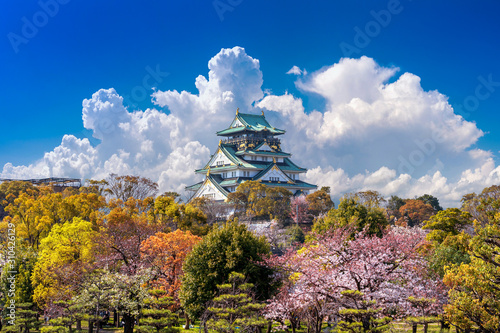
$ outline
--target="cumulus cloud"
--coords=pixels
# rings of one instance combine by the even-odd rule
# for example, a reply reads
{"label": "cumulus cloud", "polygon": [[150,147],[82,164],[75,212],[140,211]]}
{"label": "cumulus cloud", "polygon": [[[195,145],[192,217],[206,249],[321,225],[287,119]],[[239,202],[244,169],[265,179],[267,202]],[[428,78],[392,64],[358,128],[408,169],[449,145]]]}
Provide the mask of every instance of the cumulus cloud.
{"label": "cumulus cloud", "polygon": [[195,80],[196,92],[170,90],[153,92],[152,101],[157,107],[144,110],[129,111],[120,95],[113,89],[101,89],[82,102],[82,124],[99,141],[93,146],[88,139],[67,135],[63,137],[61,144],[30,165],[24,166],[4,165],[1,178],[27,178],[57,176],[88,178],[103,178],[111,172],[122,174],[134,174],[149,177],[158,182],[162,191],[171,190],[182,191],[184,187],[199,180],[193,171],[207,162],[218,141],[215,132],[228,126],[236,111],[259,113],[261,109],[266,109],[266,117],[275,127],[287,129],[287,134],[282,138],[284,149],[291,152],[296,163],[309,168],[304,180],[323,186],[330,186],[336,199],[347,192],[371,189],[377,190],[386,196],[395,194],[406,198],[428,193],[439,197],[444,205],[457,205],[462,195],[500,182],[500,167],[495,165],[493,154],[476,146],[477,140],[485,134],[472,122],[466,121],[454,112],[446,96],[436,91],[424,91],[418,76],[411,73],[399,73],[399,68],[379,66],[372,58],[345,59],[310,74],[294,65],[286,74],[298,75],[296,85],[303,94],[320,96],[325,102],[325,108],[307,111],[301,98],[290,94],[278,95],[263,91],[263,74],[258,60],[250,57],[241,46],[228,49],[223,49],[208,62],[208,76],[199,75]]}

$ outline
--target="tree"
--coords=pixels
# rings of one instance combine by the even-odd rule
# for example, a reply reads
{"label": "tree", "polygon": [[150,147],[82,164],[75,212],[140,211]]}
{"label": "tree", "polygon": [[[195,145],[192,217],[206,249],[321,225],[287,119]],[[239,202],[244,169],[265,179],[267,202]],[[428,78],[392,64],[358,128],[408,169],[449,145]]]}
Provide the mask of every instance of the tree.
{"label": "tree", "polygon": [[3,181],[0,185],[0,222],[7,214],[5,208],[15,200],[21,193],[25,193],[31,196],[36,196],[40,190],[29,182],[23,181]]}
{"label": "tree", "polygon": [[210,229],[211,225],[207,224],[207,218],[203,211],[198,207],[191,204],[180,204],[175,201],[175,198],[168,196],[159,196],[154,201],[154,207],[151,208],[149,212],[149,219],[153,224],[158,226],[162,231],[173,231],[177,229],[180,229],[184,231],[190,230],[193,234],[200,235],[205,235]]}
{"label": "tree", "polygon": [[192,250],[192,249],[201,239],[200,237],[193,235],[188,231],[184,232],[180,230],[176,230],[175,232],[167,233],[158,232],[141,243],[141,257],[153,271],[156,278],[152,285],[166,291],[167,295],[173,299],[176,309],[180,307],[179,295],[178,295],[181,283],[181,278],[183,274],[182,267],[186,257]]}
{"label": "tree", "polygon": [[280,257],[275,256],[267,260],[268,265],[276,270],[276,275],[283,277],[285,281],[277,297],[273,297],[266,308],[266,317],[277,318],[283,323],[293,313],[307,321],[310,332],[319,332],[326,316],[334,315],[344,319],[345,323],[357,321],[356,325],[343,325],[344,330],[374,331],[384,328],[388,321],[385,317],[400,318],[406,313],[409,306],[409,296],[436,298],[436,305],[441,307],[445,299],[443,290],[438,279],[433,279],[427,275],[427,263],[420,250],[426,235],[420,230],[395,227],[384,231],[382,237],[370,236],[363,232],[359,233],[353,238],[350,230],[343,228],[336,229],[329,233],[315,237],[303,248],[297,251],[290,251]]}
{"label": "tree", "polygon": [[451,323],[462,330],[469,330],[475,326],[482,332],[498,332],[500,327],[500,214],[497,212],[489,217],[488,224],[476,223],[475,230],[476,234],[469,243],[468,250],[471,259],[470,263],[463,263],[458,266],[453,266],[445,272],[444,281],[451,289],[449,293],[450,299],[450,304],[446,306],[445,311]]}
{"label": "tree", "polygon": [[103,320],[105,312],[113,308],[113,300],[116,300],[118,291],[117,286],[116,275],[106,271],[94,271],[93,273],[86,276],[85,280],[82,284],[79,293],[75,296],[71,300],[77,308],[82,310],[86,314],[85,318],[88,319],[88,332],[92,333],[94,325],[96,326],[97,333],[99,333],[100,323]]}
{"label": "tree", "polygon": [[33,303],[21,303],[16,305],[17,310],[16,313],[16,324],[19,328],[19,332],[29,333],[31,329],[38,330],[41,325],[41,321],[38,318],[38,314]]}
{"label": "tree", "polygon": [[483,225],[488,224],[498,210],[498,203],[500,200],[500,185],[494,185],[484,189],[480,194],[472,193],[464,195],[462,199],[462,205],[461,209],[471,214],[473,218]]}
{"label": "tree", "polygon": [[249,283],[253,283],[256,287],[256,298],[262,300],[270,296],[272,288],[270,281],[271,270],[258,264],[271,251],[265,237],[257,237],[243,225],[232,222],[213,230],[198,243],[188,255],[183,267],[184,273],[179,297],[182,305],[185,310],[192,319],[199,317],[204,309],[205,304],[213,298],[217,284],[221,284],[228,280],[230,272],[239,272],[249,277]]}
{"label": "tree", "polygon": [[[136,274],[142,267],[143,263],[141,259],[141,243],[157,232],[162,227],[148,222],[147,217],[147,207],[143,207],[144,201],[130,198],[124,205],[120,200],[118,205],[113,208],[105,218],[100,232],[96,238],[96,242],[99,246],[96,252],[97,262],[101,268],[109,267],[108,269],[132,275]],[[110,203],[110,207],[113,207],[113,203]]]}
{"label": "tree", "polygon": [[252,332],[267,324],[266,320],[259,316],[259,311],[265,307],[264,304],[256,302],[250,291],[254,285],[250,283],[244,283],[245,277],[242,273],[233,272],[229,274],[228,283],[217,285],[219,295],[214,297],[206,311],[207,323],[207,328],[223,333],[246,332]]}
{"label": "tree", "polygon": [[92,328],[95,323],[98,333],[100,327],[99,323],[103,320],[106,312],[114,309],[122,313],[124,324],[124,333],[132,333],[135,320],[139,314],[144,305],[144,301],[148,296],[146,288],[147,281],[151,279],[149,270],[144,270],[139,274],[133,275],[129,275],[103,270],[98,270],[87,276],[80,289],[80,293],[73,298],[75,304],[82,307],[86,312],[89,323],[89,333],[92,333]]}
{"label": "tree", "polygon": [[83,307],[82,305],[77,305],[74,300],[70,300],[66,301],[57,301],[53,303],[53,308],[55,308],[56,317],[49,320],[51,327],[45,327],[43,333],[58,332],[64,332],[73,333],[73,324],[77,324],[77,330],[81,330],[81,320],[85,318]]}
{"label": "tree", "polygon": [[67,222],[61,225],[59,224],[53,226],[48,236],[42,240],[38,259],[35,266],[32,277],[32,282],[35,287],[33,300],[41,307],[45,305],[47,301],[54,300],[65,299],[72,294],[79,285],[83,276],[89,269],[94,259],[94,249],[96,233],[92,228],[92,224],[79,218],[74,218],[72,222]]}
{"label": "tree", "polygon": [[334,204],[330,196],[330,187],[323,187],[318,191],[316,191],[306,196],[306,200],[308,204],[308,212],[313,218],[318,217],[327,213],[330,209],[334,208]]}
{"label": "tree", "polygon": [[125,202],[130,198],[134,198],[140,200],[154,196],[158,190],[158,185],[150,179],[143,177],[129,175],[119,176],[116,174],[110,174],[104,183],[106,187],[104,192],[112,196]]}
{"label": "tree", "polygon": [[405,205],[406,200],[394,195],[392,195],[388,201],[387,204],[387,210],[389,218],[389,220],[393,225],[394,223],[393,222],[401,217],[399,210],[403,205]]}
{"label": "tree", "polygon": [[[17,244],[16,249],[16,255],[14,259],[7,260],[3,267],[1,278],[1,282],[0,293],[3,297],[1,303],[5,304],[9,304],[10,300],[14,300],[16,304],[23,303],[33,303],[33,295],[34,289],[31,278],[37,258],[37,255],[33,249],[23,247]],[[12,282],[15,282],[15,292],[12,294],[13,287]],[[16,272],[14,280],[14,276],[12,272]]]}
{"label": "tree", "polygon": [[147,283],[152,278],[151,273],[147,270],[143,270],[139,273],[134,275],[129,275],[117,273],[114,274],[114,280],[116,289],[116,293],[111,304],[113,308],[122,313],[124,324],[124,333],[133,333],[134,323],[145,303],[145,301],[148,297],[147,288],[146,290]]}
{"label": "tree", "polygon": [[407,226],[411,227],[416,226],[420,226],[424,221],[428,220],[431,216],[435,214],[435,210],[431,205],[427,204],[420,200],[412,199],[407,199],[405,205],[400,207],[399,212],[401,218],[398,219],[397,223],[402,226]]}
{"label": "tree", "polygon": [[229,206],[225,203],[221,203],[206,197],[197,197],[190,201],[191,205],[199,209],[204,213],[206,217],[206,221],[208,225],[212,225],[218,221],[224,220],[228,214],[229,210]]}
{"label": "tree", "polygon": [[386,201],[380,194],[379,192],[371,190],[366,190],[368,191],[362,191],[351,194],[346,195],[345,197],[348,198],[352,198],[364,206],[368,209],[381,208],[382,206]]}
{"label": "tree", "polygon": [[425,229],[431,230],[427,237],[430,241],[434,241],[441,244],[447,236],[455,236],[460,234],[460,232],[464,231],[466,227],[472,225],[472,216],[467,212],[463,212],[456,208],[450,208],[443,211],[439,211],[436,215],[431,216],[429,220],[425,222],[422,228]]}
{"label": "tree", "polygon": [[432,250],[428,257],[430,262],[430,268],[442,278],[445,273],[445,267],[470,262],[469,256],[467,253],[467,246],[470,236],[464,232],[468,227],[472,225],[472,216],[468,213],[455,208],[450,208],[433,215],[430,219],[424,223],[423,228],[430,230],[427,239],[432,242]]}
{"label": "tree", "polygon": [[340,301],[344,307],[337,312],[340,319],[337,325],[339,332],[351,332],[355,333],[360,332],[382,332],[388,330],[388,325],[392,320],[391,318],[382,314],[383,310],[384,309],[376,307],[376,300],[366,300],[364,293],[357,290],[345,290],[340,293]]}
{"label": "tree", "polygon": [[424,325],[424,333],[427,333],[429,323],[439,322],[442,319],[437,316],[433,316],[433,304],[436,303],[436,299],[422,297],[420,298],[409,296],[408,300],[414,310],[413,315],[406,318],[406,322],[410,323],[413,327],[413,332],[416,333],[418,324]]}
{"label": "tree", "polygon": [[290,202],[291,210],[290,214],[293,221],[297,224],[302,223],[306,223],[311,222],[310,216],[308,215],[309,207],[309,203],[304,195],[298,195],[300,196],[295,196],[291,198]]}
{"label": "tree", "polygon": [[439,201],[436,197],[435,197],[431,195],[427,194],[425,194],[415,199],[421,201],[432,206],[435,212],[441,211],[444,209],[440,206]]}
{"label": "tree", "polygon": [[354,198],[350,197],[347,197],[342,199],[337,209],[330,210],[326,216],[317,220],[313,226],[313,231],[320,233],[324,233],[336,229],[350,227],[353,231],[353,233],[362,231],[366,228],[368,234],[382,236],[384,229],[388,226],[388,222],[380,208],[371,208],[369,209]]}
{"label": "tree", "polygon": [[80,193],[78,194],[74,194],[63,198],[58,213],[60,220],[64,222],[71,221],[74,217],[78,217],[82,219],[91,222],[94,226],[100,223],[104,215],[101,210],[106,206],[105,198],[95,193]]}
{"label": "tree", "polygon": [[145,308],[141,312],[140,326],[135,326],[136,332],[145,333],[151,333],[156,331],[156,333],[163,332],[168,333],[180,331],[176,328],[173,327],[178,325],[178,316],[168,308],[174,303],[164,290],[155,289],[148,291],[150,298],[145,299],[144,304]]}
{"label": "tree", "polygon": [[232,203],[235,207],[235,216],[249,219],[269,217],[269,201],[265,201],[266,193],[266,186],[257,181],[245,181],[238,186],[235,192],[229,193],[228,198],[228,202]]}
{"label": "tree", "polygon": [[289,219],[290,213],[290,198],[292,197],[292,193],[288,190],[284,188],[278,187],[265,187],[266,195],[265,200],[269,206],[268,211],[270,218],[275,219],[282,225]]}

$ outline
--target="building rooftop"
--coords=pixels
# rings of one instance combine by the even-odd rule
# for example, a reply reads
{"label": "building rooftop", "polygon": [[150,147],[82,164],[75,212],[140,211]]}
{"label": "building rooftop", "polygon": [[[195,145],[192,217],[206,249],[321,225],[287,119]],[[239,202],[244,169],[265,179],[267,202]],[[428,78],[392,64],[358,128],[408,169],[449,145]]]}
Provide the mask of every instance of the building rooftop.
{"label": "building rooftop", "polygon": [[285,130],[278,129],[270,125],[266,119],[264,113],[261,114],[263,115],[259,115],[240,113],[238,111],[235,117],[229,128],[217,132],[216,134],[220,136],[227,136],[234,135],[238,133],[247,132],[252,132],[263,133],[267,132],[272,135],[278,135],[285,134]]}

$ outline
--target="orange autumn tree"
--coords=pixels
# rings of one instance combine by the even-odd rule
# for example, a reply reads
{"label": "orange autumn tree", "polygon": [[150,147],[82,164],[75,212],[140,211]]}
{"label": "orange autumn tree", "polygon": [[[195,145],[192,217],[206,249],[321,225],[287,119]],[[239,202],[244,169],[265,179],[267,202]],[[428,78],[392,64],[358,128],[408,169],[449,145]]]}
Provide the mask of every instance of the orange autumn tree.
{"label": "orange autumn tree", "polygon": [[157,288],[167,291],[168,296],[172,297],[177,307],[181,306],[178,296],[181,283],[181,277],[183,274],[182,265],[188,253],[192,250],[193,246],[199,242],[201,238],[193,234],[189,231],[182,231],[179,229],[175,231],[168,233],[159,232],[142,242],[141,247],[141,255],[144,261],[149,264],[157,276],[157,279],[153,282]]}
{"label": "orange autumn tree", "polygon": [[427,204],[420,200],[416,199],[408,199],[404,205],[399,208],[399,212],[401,216],[396,223],[397,225],[404,226],[414,227],[415,226],[421,226],[422,223],[427,220],[436,213],[433,207],[429,204]]}

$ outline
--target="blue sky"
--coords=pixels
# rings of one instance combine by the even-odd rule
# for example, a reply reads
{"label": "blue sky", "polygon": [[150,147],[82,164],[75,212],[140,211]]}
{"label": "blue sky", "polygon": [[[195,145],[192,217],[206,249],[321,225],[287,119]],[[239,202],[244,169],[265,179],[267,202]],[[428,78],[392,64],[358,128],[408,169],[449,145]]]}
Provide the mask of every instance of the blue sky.
{"label": "blue sky", "polygon": [[[100,89],[114,88],[119,96],[136,95],[125,102],[129,111],[155,108],[168,114],[171,109],[153,104],[150,97],[141,95],[144,77],[156,69],[165,74],[153,83],[159,91],[182,90],[196,94],[195,77],[208,75],[207,62],[224,48],[243,47],[248,56],[258,60],[263,77],[262,90],[268,94],[282,95],[287,92],[302,101],[306,113],[325,108],[325,97],[299,87],[300,76],[286,74],[294,65],[313,73],[339,62],[342,57],[370,57],[382,68],[400,68],[387,82],[393,82],[406,72],[419,76],[423,91],[439,91],[465,120],[474,124],[485,133],[466,148],[489,151],[494,161],[498,162],[499,143],[500,65],[498,60],[500,44],[500,4],[496,1],[354,1],[260,1],[238,0],[202,1],[94,1],[64,0],[18,1],[6,0],[0,18],[0,97],[2,128],[0,135],[0,171],[4,164],[11,163],[16,166],[33,164],[60,144],[64,134],[71,134],[78,138],[89,138],[94,146],[100,144],[82,124],[82,102]],[[347,166],[332,161],[333,166],[353,175]],[[350,53],[345,52],[346,44],[357,49]],[[38,24],[34,33],[25,25]],[[211,142],[200,142],[212,150]],[[458,111],[465,102],[465,112]]]}

